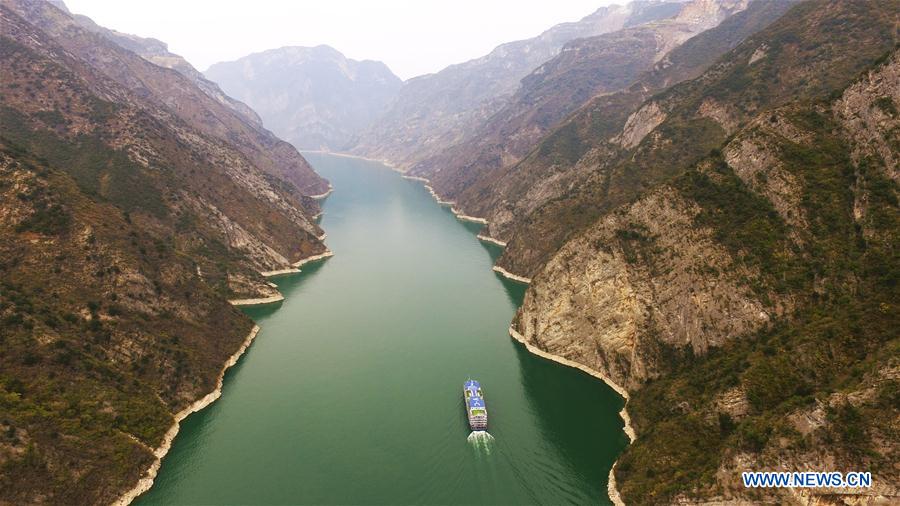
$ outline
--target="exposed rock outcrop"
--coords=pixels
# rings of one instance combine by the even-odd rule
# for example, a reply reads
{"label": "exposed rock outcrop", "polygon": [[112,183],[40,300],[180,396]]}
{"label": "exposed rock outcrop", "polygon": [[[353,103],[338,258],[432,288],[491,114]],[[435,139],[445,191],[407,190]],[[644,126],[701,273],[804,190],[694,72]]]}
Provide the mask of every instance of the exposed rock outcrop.
{"label": "exposed rock outcrop", "polygon": [[694,226],[699,207],[685,200],[672,188],[663,187],[636,202],[604,218],[586,234],[568,243],[547,265],[533,283],[516,318],[516,326],[528,341],[550,352],[585,364],[610,376],[614,381],[633,389],[666,371],[669,353],[688,346],[694,354],[703,355],[708,349],[767,325],[774,309],[761,301],[751,290],[747,279],[759,276],[754,270],[741,265],[715,239],[713,230]]}
{"label": "exposed rock outcrop", "polygon": [[[719,147],[668,180],[636,194],[636,199],[604,212],[581,233],[572,235],[535,275],[513,325],[529,345],[587,366],[630,390],[629,409],[638,437],[615,467],[615,481],[626,503],[797,502],[805,504],[868,504],[898,499],[896,458],[900,453],[894,434],[900,418],[896,405],[897,372],[895,291],[892,256],[897,247],[896,120],[891,111],[896,99],[900,54],[895,49],[882,59],[871,56],[869,70],[818,100],[790,102],[770,107],[747,119]],[[876,487],[807,490],[747,489],[740,480],[741,470],[873,470]],[[790,14],[819,25],[822,5],[807,5]],[[660,149],[659,140],[647,137],[635,151]],[[664,477],[677,471],[692,477],[688,486]],[[691,101],[690,111],[705,107],[703,97]],[[838,7],[853,12],[857,5],[847,2]],[[848,342],[835,337],[854,335]]]}
{"label": "exposed rock outcrop", "polygon": [[[558,55],[542,64],[522,79],[518,89],[494,115],[479,124],[473,124],[462,141],[418,162],[410,169],[410,173],[427,175],[442,195],[453,199],[475,182],[488,179],[490,174],[514,165],[531,151],[544,135],[594,96],[611,94],[628,86],[642,73],[649,70],[674,48],[696,35],[745,10],[746,4],[742,2],[716,4],[707,14],[697,14],[691,3],[636,3],[628,5],[632,9],[646,9],[640,23],[630,22],[618,30],[595,36],[573,40],[564,45]],[[681,17],[681,11],[694,13]]]}
{"label": "exposed rock outcrop", "polygon": [[[661,118],[664,124],[678,102],[663,95],[658,100],[650,100],[654,93],[701,75],[719,58],[751,35],[772,23],[790,7],[791,2],[775,1],[753,1],[746,9],[735,12],[724,11],[728,16],[715,27],[701,32],[674,48],[623,91],[597,95],[558,126],[546,125],[550,132],[518,162],[511,156],[495,157],[494,153],[508,149],[520,139],[514,135],[507,141],[492,142],[487,134],[478,136],[488,140],[488,147],[474,156],[449,150],[455,156],[438,165],[442,169],[434,175],[435,190],[444,198],[457,201],[459,208],[469,214],[485,217],[490,223],[490,235],[508,243],[509,251],[500,261],[500,265],[511,271],[527,276],[535,276],[536,270],[572,231],[588,224],[598,207],[606,207],[605,199],[593,194],[595,189],[604,187],[613,167],[626,161],[631,153],[615,141],[627,138],[629,145],[643,140]],[[686,32],[697,29],[673,20],[661,20],[621,31],[672,34],[679,26]],[[530,232],[515,240],[523,227],[532,230],[540,227],[541,244],[526,239]],[[642,106],[646,106],[647,118],[640,118],[635,114]],[[614,33],[596,38],[615,42]],[[566,212],[573,208],[580,208],[578,213]],[[626,134],[626,123],[634,113]]]}

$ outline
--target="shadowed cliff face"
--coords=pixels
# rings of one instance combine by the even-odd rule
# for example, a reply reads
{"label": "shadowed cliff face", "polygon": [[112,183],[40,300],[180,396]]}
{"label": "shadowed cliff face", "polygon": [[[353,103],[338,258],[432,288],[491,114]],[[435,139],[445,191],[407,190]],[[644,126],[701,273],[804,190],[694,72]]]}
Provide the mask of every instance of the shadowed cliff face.
{"label": "shadowed cliff face", "polygon": [[[172,414],[213,390],[223,362],[237,350],[253,324],[227,303],[228,298],[266,296],[275,292],[258,271],[275,270],[325,250],[311,216],[319,207],[302,192],[328,188],[293,148],[251,125],[177,72],[154,65],[99,34],[80,27],[68,15],[45,2],[0,2],[0,232],[0,349],[0,407],[4,437],[0,442],[0,503],[107,504],[134,485],[152,460],[152,453],[173,421]],[[288,173],[302,188],[276,176]]]}
{"label": "shadowed cliff face", "polygon": [[253,54],[231,62],[216,63],[206,71],[206,76],[220,84],[227,93],[247,103],[261,115],[267,127],[299,149],[341,151],[349,147],[359,133],[383,112],[400,87],[402,82],[381,62],[351,60],[329,46],[311,47],[286,47]]}
{"label": "shadowed cliff face", "polygon": [[565,44],[576,39],[595,36],[649,21],[673,16],[679,8],[675,3],[637,1],[624,7],[616,5],[603,8],[577,22],[557,25],[535,38],[503,44],[483,57],[449,67],[437,73],[413,78],[406,82],[389,108],[361,137],[353,153],[385,160],[405,169],[461,141],[484,121],[500,109],[519,86],[519,81],[540,65],[555,56]]}
{"label": "shadowed cliff face", "polygon": [[[749,38],[699,77],[643,101],[591,145],[582,132],[599,131],[584,118],[603,114],[603,104],[574,116],[571,129],[556,131],[586,143],[567,159],[559,137],[547,139],[556,150],[532,153],[535,165],[519,165],[520,174],[552,159],[542,174],[569,183],[562,190],[527,193],[543,199],[525,219],[510,210],[512,242],[502,263],[536,275],[513,325],[534,345],[596,369],[633,391],[629,407],[638,437],[615,468],[622,497],[629,504],[742,500],[786,502],[788,492],[744,489],[740,470],[872,469],[877,486],[857,492],[869,500],[879,496],[897,498],[898,412],[897,274],[898,174],[896,154],[900,146],[900,55],[895,51],[898,2],[811,2],[798,5],[767,29]],[[792,499],[831,502],[836,491],[815,490]],[[540,260],[548,235],[561,237],[561,248]]]}

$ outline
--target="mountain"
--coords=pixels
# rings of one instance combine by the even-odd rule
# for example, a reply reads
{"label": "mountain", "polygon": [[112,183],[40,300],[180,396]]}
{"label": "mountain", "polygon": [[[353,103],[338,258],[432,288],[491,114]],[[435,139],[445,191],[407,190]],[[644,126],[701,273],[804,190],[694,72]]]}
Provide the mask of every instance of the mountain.
{"label": "mountain", "polygon": [[500,45],[487,55],[464,63],[452,65],[437,73],[418,77],[406,81],[386,112],[364,132],[352,150],[355,154],[386,160],[404,170],[445,148],[461,141],[465,135],[498,110],[519,86],[519,81],[537,67],[557,54],[566,43],[579,38],[590,37],[673,15],[681,8],[677,2],[652,1],[634,1],[624,7],[616,5],[601,8],[579,21],[557,25],[534,38]]}
{"label": "mountain", "polygon": [[157,65],[176,70],[189,79],[209,96],[239,113],[248,121],[259,127],[263,126],[262,122],[256,112],[245,104],[227,95],[214,83],[207,79],[180,55],[169,52],[168,47],[164,42],[151,38],[145,38],[102,27],[86,16],[70,13],[63,2],[51,2],[65,12],[70,14],[79,26],[89,31],[97,33],[112,41],[118,45],[135,53]]}
{"label": "mountain", "polygon": [[[615,291],[633,293],[637,303],[625,311],[641,311],[642,299],[660,308],[634,320],[632,365],[656,378],[636,393],[629,405],[638,439],[617,464],[615,475],[624,499],[631,504],[651,504],[674,497],[692,502],[718,499],[800,504],[894,503],[900,500],[898,462],[900,445],[896,432],[900,416],[900,359],[898,295],[898,177],[900,52],[895,49],[830,98],[789,104],[758,113],[724,147],[672,182],[608,217],[606,232],[598,228],[580,239],[607,244],[613,256],[623,255],[633,281]],[[761,469],[780,471],[840,469],[870,469],[874,483],[872,489],[748,490],[741,481],[740,472]],[[601,350],[629,348],[623,333],[608,327]],[[649,284],[640,272],[663,273]],[[612,294],[588,277],[599,293]],[[875,6],[871,19],[887,14]],[[671,480],[676,470],[689,478]]]}
{"label": "mountain", "polygon": [[158,463],[158,450],[171,435],[176,418],[216,390],[224,364],[245,348],[252,336],[253,322],[228,302],[234,299],[278,296],[263,274],[327,251],[313,216],[320,209],[307,193],[327,191],[328,183],[313,172],[296,150],[213,97],[180,72],[156,65],[50,3],[34,0],[0,1],[0,217],[0,428],[0,502],[12,504],[111,504]]}
{"label": "mountain", "polygon": [[[108,37],[112,31],[83,29],[84,21],[79,21],[58,9],[51,9],[46,2],[19,2],[18,13],[64,45],[65,49],[89,61],[107,76],[136,93],[144,95],[175,112],[181,119],[200,131],[227,142],[231,142],[250,160],[271,175],[291,182],[305,195],[318,195],[328,191],[328,183],[316,174],[295,149],[237,111],[209,95],[189,78],[177,71],[156,65],[134,52],[131,44],[138,38],[128,37]],[[130,41],[129,45],[122,46],[123,41]]]}
{"label": "mountain", "polygon": [[[409,173],[430,178],[433,188],[451,201],[474,180],[487,177],[489,172],[517,162],[554,126],[594,96],[616,92],[630,85],[639,75],[655,66],[660,69],[672,68],[671,60],[663,58],[686,41],[747,9],[747,1],[709,3],[701,0],[681,4],[681,10],[671,18],[653,21],[594,37],[576,40],[565,45],[559,55],[541,65],[521,81],[520,88],[507,103],[462,142],[416,164]],[[755,2],[751,12],[728,24],[715,40],[732,41],[731,46],[726,45],[706,62],[710,63],[740,40],[739,36],[752,33],[779,16],[787,8],[767,7]],[[765,12],[762,16],[754,15],[756,11]],[[786,1],[776,4],[786,6]]]}
{"label": "mountain", "polygon": [[315,47],[285,47],[249,55],[234,61],[214,64],[205,73],[206,77],[216,82],[229,94],[248,104],[261,115],[266,126],[299,149],[322,150],[345,150],[359,133],[384,111],[401,86],[401,81],[383,63],[369,60],[359,61],[349,59],[331,47],[322,45]]}
{"label": "mountain", "polygon": [[[762,502],[820,504],[898,500],[898,381],[898,226],[900,219],[897,154],[900,149],[900,56],[897,31],[900,3],[894,0],[872,2],[811,0],[794,5],[775,21],[733,42],[715,28],[680,46],[626,90],[595,97],[553,129],[520,161],[477,179],[457,195],[457,211],[489,220],[488,233],[509,243],[498,263],[504,270],[532,278],[510,334],[531,346],[590,368],[629,392],[627,408],[636,437],[615,467],[612,477],[625,504]],[[741,484],[741,470],[833,470],[869,469],[874,475],[872,489],[830,490],[747,489]],[[735,15],[721,27],[737,30],[749,20]]]}
{"label": "mountain", "polygon": [[[756,109],[820,93],[860,71],[868,60],[855,61],[836,52],[837,41],[828,41],[824,31],[810,34],[820,38],[812,42],[823,44],[824,57],[812,52],[809,58],[818,57],[814,64],[823,67],[822,73],[813,79],[818,67],[806,67],[779,62],[784,67],[763,75],[754,67],[735,67],[719,61],[713,64],[697,79],[666,87],[660,94],[653,83],[673,82],[668,73],[681,65],[655,69],[622,92],[595,97],[553,130],[520,162],[485,174],[456,196],[457,207],[467,214],[487,218],[491,235],[511,243],[499,263],[508,270],[529,276],[575,231],[582,229],[611,207],[633,197],[636,191],[677,170],[678,164],[691,162],[715,147]],[[853,26],[867,46],[850,54],[872,58],[878,57],[891,33],[869,32]],[[707,94],[704,79],[732,69],[736,77]],[[690,62],[705,50],[693,44],[675,50],[668,57]],[[745,94],[730,90],[728,84],[752,78],[756,88]],[[674,116],[668,108],[687,100],[690,93],[698,101]],[[661,133],[687,136],[695,141],[691,144],[677,142]],[[641,143],[655,130],[652,140],[659,143],[660,149],[649,149]],[[682,122],[691,128],[671,129],[668,125]],[[545,238],[538,244],[527,238],[533,234]],[[726,96],[736,104],[722,104],[720,96]],[[753,38],[749,36],[742,44],[752,44]]]}

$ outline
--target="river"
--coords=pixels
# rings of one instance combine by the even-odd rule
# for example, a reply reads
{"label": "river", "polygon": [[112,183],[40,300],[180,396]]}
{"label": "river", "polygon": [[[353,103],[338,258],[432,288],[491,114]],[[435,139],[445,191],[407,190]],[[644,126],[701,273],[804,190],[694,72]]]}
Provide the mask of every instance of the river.
{"label": "river", "polygon": [[[331,181],[336,191],[324,202],[323,226],[334,258],[302,267],[303,273],[273,279],[287,299],[278,305],[246,309],[262,330],[245,355],[226,375],[221,399],[185,420],[151,490],[135,502],[139,504],[583,504],[609,503],[606,488],[609,469],[627,442],[618,413],[624,401],[600,380],[530,354],[506,333],[525,288],[490,271],[500,248],[476,240],[477,225],[458,221],[447,208],[438,206],[419,182],[407,180],[377,162],[319,154],[305,154],[317,171]],[[491,440],[470,441],[461,396],[462,383],[469,377],[480,380],[488,405]]]}

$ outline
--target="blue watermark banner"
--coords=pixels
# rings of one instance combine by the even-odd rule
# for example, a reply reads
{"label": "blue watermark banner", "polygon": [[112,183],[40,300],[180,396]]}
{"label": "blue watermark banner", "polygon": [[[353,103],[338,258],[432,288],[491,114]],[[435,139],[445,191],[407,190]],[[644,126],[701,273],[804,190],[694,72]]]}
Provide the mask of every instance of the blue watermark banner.
{"label": "blue watermark banner", "polygon": [[745,488],[836,488],[840,487],[859,488],[870,488],[872,481],[870,472],[849,472],[845,474],[840,472],[742,472],[742,478]]}

